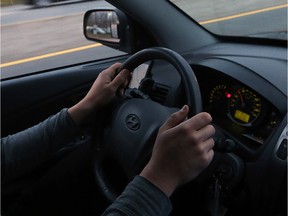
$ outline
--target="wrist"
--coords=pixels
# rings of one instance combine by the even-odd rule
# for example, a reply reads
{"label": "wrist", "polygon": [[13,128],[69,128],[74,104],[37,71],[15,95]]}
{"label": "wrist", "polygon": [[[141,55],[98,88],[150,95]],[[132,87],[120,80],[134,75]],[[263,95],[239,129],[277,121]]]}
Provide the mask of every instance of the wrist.
{"label": "wrist", "polygon": [[176,188],[177,188],[177,184],[175,184],[172,177],[168,175],[162,174],[165,172],[158,172],[153,170],[148,164],[142,171],[140,174],[140,176],[145,178],[146,179],[158,188],[164,193],[165,193],[167,197],[170,197],[173,193]]}
{"label": "wrist", "polygon": [[90,105],[90,104],[85,102],[82,100],[70,108],[68,110],[69,115],[70,115],[74,122],[79,126],[83,124],[88,119],[91,114],[97,110],[97,107],[95,106]]}

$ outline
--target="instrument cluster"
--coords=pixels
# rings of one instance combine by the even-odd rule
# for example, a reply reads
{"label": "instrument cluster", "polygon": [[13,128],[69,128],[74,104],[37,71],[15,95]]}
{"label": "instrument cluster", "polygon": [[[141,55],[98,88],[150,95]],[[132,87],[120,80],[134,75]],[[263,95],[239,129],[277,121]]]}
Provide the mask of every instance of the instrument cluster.
{"label": "instrument cluster", "polygon": [[[264,102],[262,102],[261,97],[249,89],[245,87],[239,86],[228,86],[224,84],[217,85],[211,90],[209,98],[209,103],[217,105],[219,103],[223,103],[225,109],[226,106],[226,112],[228,117],[233,121],[243,126],[250,126],[259,119],[262,109],[264,109]],[[262,105],[263,104],[263,108]]]}
{"label": "instrument cluster", "polygon": [[253,147],[261,146],[276,126],[280,120],[277,109],[273,106],[262,96],[247,86],[237,83],[212,82],[214,83],[209,87],[205,86],[205,92],[203,96],[204,110],[211,114],[215,123],[221,126],[222,128],[233,136]]}

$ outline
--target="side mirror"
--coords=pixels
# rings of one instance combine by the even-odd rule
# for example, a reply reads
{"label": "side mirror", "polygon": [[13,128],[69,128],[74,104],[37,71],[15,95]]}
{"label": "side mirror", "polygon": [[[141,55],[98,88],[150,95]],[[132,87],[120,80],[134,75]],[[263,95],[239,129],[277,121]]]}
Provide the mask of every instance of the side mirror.
{"label": "side mirror", "polygon": [[84,16],[84,21],[83,30],[85,37],[89,40],[95,41],[103,44],[110,47],[126,52],[131,52],[131,41],[129,33],[130,29],[126,15],[120,11],[116,9],[97,9],[91,10],[86,12]]}

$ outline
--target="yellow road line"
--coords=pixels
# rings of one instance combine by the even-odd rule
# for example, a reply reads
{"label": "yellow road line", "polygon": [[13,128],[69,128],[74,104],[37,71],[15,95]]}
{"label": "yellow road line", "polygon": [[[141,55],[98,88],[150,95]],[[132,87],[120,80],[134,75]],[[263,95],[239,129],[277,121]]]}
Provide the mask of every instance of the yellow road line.
{"label": "yellow road line", "polygon": [[198,22],[202,25],[218,22],[222,21],[229,20],[242,17],[244,16],[253,15],[259,13],[275,10],[283,8],[288,7],[288,4],[283,4],[285,5],[280,5],[267,8],[256,10],[248,12],[244,12],[244,13],[237,14],[230,16],[219,18],[209,20],[200,22]]}
{"label": "yellow road line", "polygon": [[56,52],[43,55],[29,58],[24,59],[10,62],[6,63],[0,64],[0,68],[6,67],[18,64],[25,63],[33,61],[56,56],[70,53],[78,51],[86,50],[87,49],[94,48],[100,46],[102,46],[102,44],[98,43],[90,45],[74,48],[66,50]]}

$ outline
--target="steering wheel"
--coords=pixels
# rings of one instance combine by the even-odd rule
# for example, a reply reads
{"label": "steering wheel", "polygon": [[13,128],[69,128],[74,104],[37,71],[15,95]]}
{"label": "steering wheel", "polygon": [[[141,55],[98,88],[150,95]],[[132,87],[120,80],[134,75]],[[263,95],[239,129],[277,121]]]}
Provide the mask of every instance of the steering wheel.
{"label": "steering wheel", "polygon": [[[110,129],[104,140],[104,151],[105,156],[110,156],[122,169],[127,177],[130,178],[143,168],[143,164],[149,159],[149,152],[156,136],[158,128],[163,124],[170,114],[179,109],[175,108],[170,108],[162,105],[151,100],[147,100],[136,98],[124,100],[115,108],[112,115],[112,119],[109,125]],[[142,50],[133,55],[124,62],[121,69],[126,69],[132,71],[141,64],[154,59],[159,59],[167,61],[176,68],[181,77],[186,97],[186,103],[190,109],[189,117],[202,111],[202,104],[199,86],[195,75],[191,67],[183,57],[177,53],[169,49],[161,47],[155,47]],[[111,202],[115,199],[118,195],[105,177],[105,170],[103,170],[103,157],[97,156],[94,165],[94,171],[97,183],[106,198]]]}
{"label": "steering wheel", "polygon": [[[179,108],[173,108],[164,106],[149,99],[132,98],[122,100],[113,110],[108,130],[104,138],[104,147],[100,157],[98,154],[94,162],[94,172],[97,183],[103,195],[109,202],[113,202],[117,198],[118,194],[105,175],[105,170],[103,163],[105,158],[111,159],[123,172],[126,178],[130,179],[141,171],[150,157],[154,142],[159,128],[173,112],[179,110]],[[191,67],[183,57],[177,53],[169,49],[160,47],[155,47],[142,50],[128,58],[126,62],[123,63],[122,68],[132,71],[141,64],[154,59],[159,59],[167,61],[175,67],[181,78],[186,98],[186,104],[190,107],[189,117],[190,117],[202,111],[202,103],[200,89],[195,75]],[[213,169],[214,171],[217,164],[216,162]],[[207,172],[211,175],[211,171]]]}

